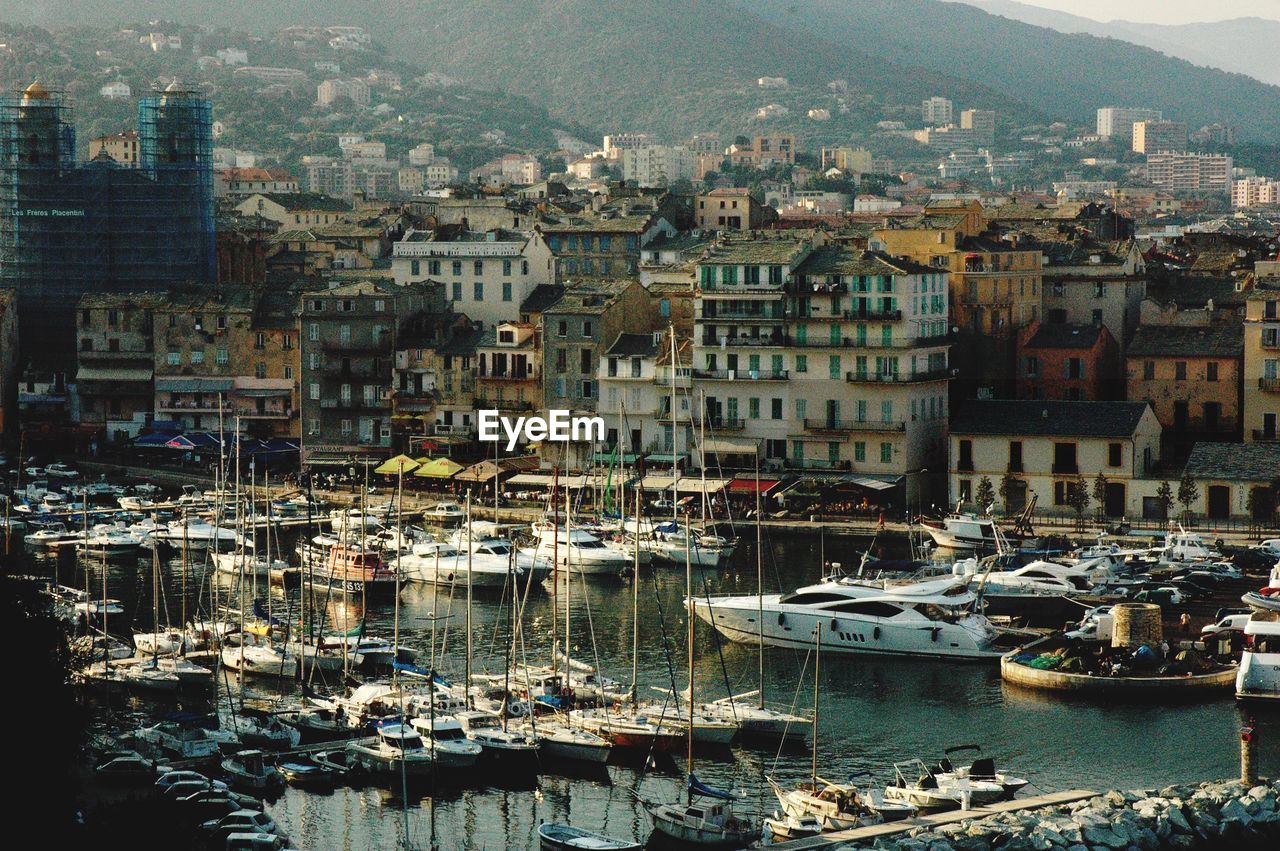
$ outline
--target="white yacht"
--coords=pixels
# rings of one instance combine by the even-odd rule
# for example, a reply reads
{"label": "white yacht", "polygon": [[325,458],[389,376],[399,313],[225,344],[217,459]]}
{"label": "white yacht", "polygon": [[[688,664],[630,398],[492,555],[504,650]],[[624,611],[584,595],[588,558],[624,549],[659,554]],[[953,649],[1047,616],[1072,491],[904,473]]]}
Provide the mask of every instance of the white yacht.
{"label": "white yacht", "polygon": [[513,573],[518,578],[524,575],[523,569],[510,563],[510,556],[487,552],[472,551],[469,555],[464,549],[449,543],[429,541],[415,544],[411,553],[399,556],[399,566],[408,581],[462,588],[467,586],[469,572],[471,588],[488,589],[502,589]]}
{"label": "white yacht", "polygon": [[1004,786],[993,780],[981,780],[976,778],[936,774],[919,759],[895,764],[895,783],[884,789],[884,801],[900,804],[908,804],[924,811],[942,811],[989,804],[1001,800],[1006,794]]}
{"label": "white yacht", "polygon": [[333,530],[338,534],[359,534],[361,529],[371,531],[379,528],[390,519],[395,517],[394,507],[388,505],[378,507],[337,509],[330,512],[330,519]]}
{"label": "white yacht", "polygon": [[1280,611],[1256,611],[1249,619],[1245,626],[1245,640],[1236,680],[1236,699],[1243,701],[1280,701]]}
{"label": "white yacht", "polygon": [[482,745],[468,737],[466,732],[456,717],[438,715],[433,718],[419,717],[410,720],[410,726],[422,736],[427,749],[433,753],[435,764],[441,768],[461,769],[473,766],[482,753]]}
{"label": "white yacht", "polygon": [[1179,566],[1197,563],[1222,560],[1222,554],[1207,546],[1199,534],[1180,529],[1168,537],[1164,546],[1153,550],[1153,554],[1157,556],[1159,565],[1164,566]]}
{"label": "white yacht", "polygon": [[153,541],[181,550],[185,546],[188,550],[215,549],[234,546],[240,538],[234,529],[221,527],[202,521],[191,521],[177,520],[153,531],[151,536]]}
{"label": "white yacht", "polygon": [[[640,536],[643,551],[647,549],[652,552],[652,557],[666,562],[682,565],[688,560],[694,567],[709,568],[718,568],[726,564],[736,549],[736,543],[729,538],[703,530],[691,529],[688,536],[684,527],[672,519],[663,520],[627,518],[623,522],[623,529],[630,535]],[[626,543],[618,547],[631,553],[634,544]]]}
{"label": "white yacht", "polygon": [[504,730],[500,716],[474,710],[460,712],[455,716],[468,738],[480,746],[484,755],[509,759],[536,756],[540,746],[536,737],[510,723]]}
{"label": "white yacht", "polygon": [[535,548],[523,550],[535,557],[553,559],[558,567],[569,566],[572,572],[583,575],[621,575],[632,570],[632,560],[623,552],[608,548],[598,537],[579,529],[567,530],[540,523],[533,525],[532,530],[536,540]]}
{"label": "white yacht", "polygon": [[182,724],[172,721],[162,721],[152,726],[139,729],[134,735],[136,739],[149,745],[152,750],[168,757],[186,760],[206,759],[218,755],[220,751],[218,740],[207,730],[202,727]]}
{"label": "white yacht", "polygon": [[348,743],[347,752],[353,762],[374,773],[399,776],[401,772],[414,776],[426,775],[432,771],[434,763],[431,751],[426,748],[421,735],[408,724],[395,723],[379,726],[373,739],[360,740]]}
{"label": "white yacht", "polygon": [[1280,562],[1279,560],[1270,572],[1268,585],[1261,588],[1257,591],[1246,592],[1240,599],[1256,612],[1280,612]]}
{"label": "white yacht", "polygon": [[283,648],[275,644],[269,637],[246,631],[228,635],[224,641],[221,652],[222,664],[228,669],[250,674],[283,678],[293,678],[297,671],[298,659],[289,648]]}
{"label": "white yacht", "polygon": [[466,519],[466,510],[456,502],[440,502],[423,510],[423,517],[425,521],[444,524],[462,522]]}
{"label": "white yacht", "polygon": [[112,557],[134,554],[142,545],[142,540],[125,528],[109,524],[98,524],[86,533],[82,533],[77,539],[76,550],[92,555]]}
{"label": "white yacht", "polygon": [[55,547],[65,542],[74,540],[80,537],[80,533],[68,530],[62,522],[47,525],[25,536],[23,541],[30,547]]}
{"label": "white yacht", "polygon": [[994,552],[999,548],[997,528],[993,519],[969,513],[953,513],[939,520],[922,518],[920,523],[933,540],[938,549],[943,550],[966,552]]}
{"label": "white yacht", "polygon": [[[765,645],[806,648],[812,646],[817,625],[822,623],[825,652],[886,654],[944,658],[996,660],[1006,649],[996,645],[999,634],[985,617],[971,611],[977,599],[965,581],[952,578],[900,585],[883,585],[844,579],[807,586],[787,594],[712,597],[710,601],[698,600],[697,614],[733,641],[758,644],[762,630]],[[763,624],[756,623],[763,609]]]}

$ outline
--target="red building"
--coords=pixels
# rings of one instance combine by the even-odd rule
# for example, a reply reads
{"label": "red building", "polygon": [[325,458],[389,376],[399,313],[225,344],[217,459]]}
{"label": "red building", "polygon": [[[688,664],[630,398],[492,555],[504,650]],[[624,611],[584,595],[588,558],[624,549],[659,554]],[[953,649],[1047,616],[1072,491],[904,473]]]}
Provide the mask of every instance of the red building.
{"label": "red building", "polygon": [[1067,400],[1114,400],[1123,398],[1124,383],[1119,374],[1119,351],[1116,341],[1104,326],[1043,323],[1037,319],[1019,333],[1016,375],[1016,395],[1020,399]]}

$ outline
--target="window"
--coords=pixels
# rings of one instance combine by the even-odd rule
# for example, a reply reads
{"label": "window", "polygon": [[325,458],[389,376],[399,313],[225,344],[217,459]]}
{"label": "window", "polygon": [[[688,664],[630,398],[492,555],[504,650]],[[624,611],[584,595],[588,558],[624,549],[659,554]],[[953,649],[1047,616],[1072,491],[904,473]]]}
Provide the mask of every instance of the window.
{"label": "window", "polygon": [[1186,380],[1187,374],[1187,363],[1184,361],[1179,361],[1175,363],[1175,380]]}
{"label": "window", "polygon": [[771,418],[775,420],[779,420],[783,419],[783,400],[780,398],[773,398],[771,401]]}
{"label": "window", "polygon": [[589,399],[594,398],[595,394],[594,387],[594,381],[590,380],[583,380],[581,383],[581,396],[585,399]]}
{"label": "window", "polygon": [[591,321],[583,321],[583,336],[590,339],[593,335],[593,327]]}
{"label": "window", "polygon": [[963,471],[970,472],[974,470],[972,447],[972,440],[966,439],[960,439],[958,445],[958,452],[957,469]]}
{"label": "window", "polygon": [[339,327],[339,339],[341,344],[349,344],[352,338],[351,331],[351,326],[344,324]]}
{"label": "window", "polygon": [[1144,361],[1143,370],[1143,376],[1144,380],[1154,380],[1155,376],[1155,362],[1150,360]]}
{"label": "window", "polygon": [[1068,474],[1077,474],[1079,470],[1076,457],[1077,447],[1075,443],[1054,443],[1054,459],[1052,469],[1053,473]]}
{"label": "window", "polygon": [[972,498],[972,480],[968,479],[960,479],[958,482],[958,499],[962,502],[969,502]]}
{"label": "window", "polygon": [[352,421],[349,419],[342,419],[340,426],[340,431],[343,436],[349,436],[352,432]]}
{"label": "window", "polygon": [[204,361],[204,350],[192,350],[190,354],[190,360],[192,365],[202,365]]}
{"label": "window", "polygon": [[315,322],[309,324],[308,335],[309,342],[318,342],[320,339],[320,327],[319,323],[313,323]]}
{"label": "window", "polygon": [[322,361],[319,353],[313,352],[309,354],[308,363],[309,368],[313,370],[320,369]]}
{"label": "window", "polygon": [[309,398],[312,400],[319,400],[321,397],[321,385],[317,382],[311,382],[309,385]]}
{"label": "window", "polygon": [[1009,455],[1008,468],[1009,472],[1023,472],[1023,464],[1022,455],[1023,445],[1021,441],[1010,441],[1009,446]]}
{"label": "window", "polygon": [[659,303],[660,315],[664,318],[669,318],[671,315],[671,306],[670,299],[666,298],[662,298]]}
{"label": "window", "polygon": [[89,352],[93,351],[93,340],[90,338],[82,338],[80,350],[82,351]]}
{"label": "window", "polygon": [[590,374],[592,371],[592,353],[590,349],[582,349],[580,352],[580,373],[585,374]]}
{"label": "window", "polygon": [[458,260],[452,261],[452,274],[454,277],[458,277],[462,275],[462,261]]}
{"label": "window", "polygon": [[803,373],[807,372],[807,355],[801,354],[795,355],[795,368],[797,373]]}
{"label": "window", "polygon": [[568,325],[567,321],[562,320],[558,322],[557,329],[557,335],[560,337],[567,337],[568,329]]}
{"label": "window", "polygon": [[1206,365],[1206,381],[1213,382],[1217,382],[1219,377],[1218,368],[1219,366],[1217,362],[1208,362]]}
{"label": "window", "polygon": [[218,348],[216,352],[216,365],[224,366],[229,363],[229,353],[227,348]]}
{"label": "window", "polygon": [[115,309],[110,309],[107,313],[107,324],[111,327],[116,327],[119,322],[119,312]]}
{"label": "window", "polygon": [[265,379],[267,376],[267,366],[265,362],[260,362],[255,365],[255,377],[259,379]]}
{"label": "window", "polygon": [[1123,460],[1123,445],[1119,442],[1111,442],[1108,446],[1108,466],[1113,467],[1118,467],[1122,466]]}
{"label": "window", "polygon": [[829,358],[829,378],[833,380],[839,380],[841,376],[841,359],[839,355],[831,355]]}
{"label": "window", "polygon": [[854,446],[854,458],[855,462],[865,462],[866,458],[866,445],[865,441],[855,441]]}
{"label": "window", "polygon": [[283,372],[283,377],[287,380],[292,380],[294,377],[294,370],[292,366],[285,366]]}
{"label": "window", "polygon": [[264,349],[266,345],[266,334],[262,332],[257,332],[255,335],[255,342],[254,347],[257,349]]}
{"label": "window", "polygon": [[484,296],[483,291],[484,287],[483,282],[476,281],[473,285],[473,301],[483,301]]}
{"label": "window", "polygon": [[1038,378],[1039,368],[1038,357],[1034,356],[1028,356],[1026,359],[1025,370],[1027,378]]}
{"label": "window", "polygon": [[508,259],[504,259],[502,262],[502,272],[503,276],[510,276],[512,273],[512,261]]}
{"label": "window", "polygon": [[462,283],[458,281],[452,282],[452,301],[457,302],[462,301],[463,294],[462,293]]}
{"label": "window", "polygon": [[795,419],[802,422],[806,417],[806,400],[802,398],[797,398],[794,403],[795,405]]}
{"label": "window", "polygon": [[748,415],[751,420],[758,420],[760,417],[760,399],[757,397],[750,397],[748,400]]}
{"label": "window", "polygon": [[310,302],[310,309],[314,312],[322,312],[324,307],[324,301],[320,299],[312,299]]}
{"label": "window", "polygon": [[420,265],[420,261],[416,259],[411,260],[411,276],[416,278],[421,275]]}
{"label": "window", "polygon": [[893,449],[893,444],[890,442],[881,442],[880,447],[880,462],[884,464],[892,463]]}
{"label": "window", "polygon": [[513,299],[513,293],[512,284],[509,282],[502,282],[502,302],[511,302]]}
{"label": "window", "polygon": [[1065,366],[1067,379],[1083,379],[1085,370],[1083,360],[1077,357],[1072,357],[1067,359]]}
{"label": "window", "polygon": [[313,419],[308,420],[307,434],[312,435],[319,435],[320,431],[320,423],[319,419]]}

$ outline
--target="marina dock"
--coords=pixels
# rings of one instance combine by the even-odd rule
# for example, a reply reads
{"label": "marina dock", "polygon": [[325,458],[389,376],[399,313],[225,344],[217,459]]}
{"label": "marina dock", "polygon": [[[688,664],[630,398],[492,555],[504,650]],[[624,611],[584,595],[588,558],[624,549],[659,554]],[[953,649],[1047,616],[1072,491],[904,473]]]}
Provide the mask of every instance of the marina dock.
{"label": "marina dock", "polygon": [[846,843],[855,842],[870,844],[881,838],[904,834],[916,828],[931,829],[967,820],[975,820],[1003,813],[1021,812],[1076,802],[1098,796],[1097,792],[1079,789],[1075,789],[1011,800],[965,810],[938,813],[897,821],[827,833],[817,836],[761,846],[780,851],[807,851],[811,849],[828,848]]}

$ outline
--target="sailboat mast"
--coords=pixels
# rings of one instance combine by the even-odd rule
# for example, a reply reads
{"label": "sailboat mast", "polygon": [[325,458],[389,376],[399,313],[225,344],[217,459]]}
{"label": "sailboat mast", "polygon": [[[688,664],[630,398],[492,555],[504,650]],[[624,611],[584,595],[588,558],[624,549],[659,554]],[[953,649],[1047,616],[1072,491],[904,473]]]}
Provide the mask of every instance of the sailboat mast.
{"label": "sailboat mast", "polygon": [[[245,670],[245,649],[246,637],[244,631],[246,603],[245,597],[244,554],[244,540],[242,535],[240,545],[240,562],[239,582],[240,612],[240,646],[239,673],[243,680]],[[241,481],[240,456],[238,444],[235,463],[236,497],[237,507],[239,504],[239,492]],[[219,525],[218,512],[215,510],[213,538],[210,544],[216,548],[217,532]],[[240,424],[240,415],[236,416],[236,433],[239,434]],[[266,635],[270,635],[269,622]],[[218,498],[220,502],[222,498],[220,491]],[[243,689],[241,699],[243,707]],[[219,444],[225,445],[225,440]],[[237,512],[239,518],[242,512]]]}
{"label": "sailboat mast", "polygon": [[[688,704],[688,720],[686,758],[686,773],[687,779],[692,777],[693,769],[694,689],[694,660],[695,616],[696,602],[692,593],[692,576],[689,521],[686,517],[685,532],[686,588],[686,598],[688,602],[687,620],[688,668],[689,685]],[[687,806],[692,804],[693,793],[691,784],[686,781],[687,793]]]}
{"label": "sailboat mast", "polygon": [[472,549],[472,531],[471,494],[468,490],[466,506],[467,542],[466,630],[465,674],[464,683],[464,703],[470,709],[470,687],[472,668],[472,604],[473,600]]}
{"label": "sailboat mast", "polygon": [[552,581],[551,590],[552,594],[551,617],[551,670],[553,674],[558,670],[557,659],[555,652],[557,635],[559,563],[558,556],[558,534],[559,530],[557,501],[558,497],[558,483],[559,467],[553,467],[553,479],[549,504],[552,522],[553,556],[551,577]]}
{"label": "sailboat mast", "polygon": [[[640,488],[636,488],[635,496],[636,528],[634,538],[632,590],[633,616],[632,645],[632,683],[630,693],[632,707],[636,707],[637,699],[638,675],[638,597],[640,554],[639,532],[640,504]],[[620,513],[625,514],[624,506],[620,506]]]}
{"label": "sailboat mast", "polygon": [[[565,495],[566,519],[565,529],[566,533],[565,583],[564,631],[565,647],[565,685],[571,687],[571,670],[570,615],[572,574],[571,563],[572,548],[571,543],[572,532],[571,515],[570,489],[566,482]],[[567,477],[567,448],[566,450],[566,479]]]}
{"label": "sailboat mast", "polygon": [[822,642],[822,625],[820,621],[816,626],[815,645],[814,692],[813,719],[813,744],[811,760],[811,788],[816,795],[817,787],[817,760],[820,682],[820,658]]}
{"label": "sailboat mast", "polygon": [[672,382],[671,396],[672,438],[671,456],[672,466],[672,494],[671,498],[673,523],[678,524],[678,516],[677,511],[678,495],[679,469],[677,459],[678,440],[677,435],[677,406],[676,402],[677,380],[676,346],[675,341],[674,326],[670,325],[671,372]]}
{"label": "sailboat mast", "polygon": [[398,684],[398,671],[394,663],[398,659],[400,626],[400,604],[399,585],[401,573],[401,559],[403,548],[402,504],[404,463],[398,461],[397,478],[396,517],[396,562],[393,580],[395,587],[395,593],[393,623],[393,684]]}
{"label": "sailboat mast", "polygon": [[760,489],[759,458],[758,450],[755,457],[755,498],[756,532],[757,612],[758,644],[758,676],[759,708],[764,709],[765,703],[764,660],[763,576],[762,527],[762,503]]}

